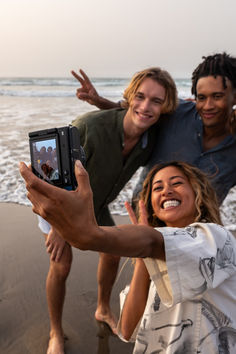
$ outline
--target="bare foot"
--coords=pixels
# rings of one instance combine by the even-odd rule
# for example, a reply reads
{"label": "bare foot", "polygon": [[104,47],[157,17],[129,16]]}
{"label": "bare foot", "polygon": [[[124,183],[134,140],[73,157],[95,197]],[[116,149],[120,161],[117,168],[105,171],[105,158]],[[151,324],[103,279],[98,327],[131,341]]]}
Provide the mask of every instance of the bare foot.
{"label": "bare foot", "polygon": [[64,337],[59,336],[55,335],[53,335],[52,337],[51,335],[48,346],[47,354],[65,354],[64,347]]}
{"label": "bare foot", "polygon": [[117,335],[117,322],[114,315],[113,315],[111,311],[110,310],[107,314],[103,314],[97,309],[95,313],[95,317],[97,321],[106,323],[109,327],[113,333],[113,334]]}

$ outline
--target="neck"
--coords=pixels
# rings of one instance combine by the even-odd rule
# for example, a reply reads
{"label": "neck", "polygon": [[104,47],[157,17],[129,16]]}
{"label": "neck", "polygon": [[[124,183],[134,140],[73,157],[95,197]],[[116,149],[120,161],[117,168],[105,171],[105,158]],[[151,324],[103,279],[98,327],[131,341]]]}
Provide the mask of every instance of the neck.
{"label": "neck", "polygon": [[129,117],[129,112],[128,110],[125,116],[123,121],[123,125],[124,135],[129,139],[133,139],[138,138],[144,133],[146,129],[142,128],[136,126]]}
{"label": "neck", "polygon": [[123,154],[124,156],[130,153],[130,152],[133,148],[138,142],[145,130],[139,128],[135,126],[129,118],[128,115],[128,111],[125,116],[123,121],[124,141],[124,145]]}
{"label": "neck", "polygon": [[225,139],[226,136],[230,133],[228,129],[227,129],[224,124],[223,128],[222,126],[212,127],[207,127],[205,126],[203,130],[203,142],[204,150],[208,150],[216,146]]}

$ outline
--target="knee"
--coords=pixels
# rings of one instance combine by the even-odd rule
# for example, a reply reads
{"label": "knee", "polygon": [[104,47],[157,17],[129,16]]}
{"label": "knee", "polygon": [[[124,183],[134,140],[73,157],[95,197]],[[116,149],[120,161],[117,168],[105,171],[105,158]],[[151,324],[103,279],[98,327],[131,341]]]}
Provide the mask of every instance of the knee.
{"label": "knee", "polygon": [[70,272],[72,261],[71,259],[71,261],[61,262],[62,261],[57,262],[51,261],[50,264],[49,274],[50,274],[57,278],[61,280],[66,280]]}
{"label": "knee", "polygon": [[102,253],[101,255],[100,253],[100,258],[101,262],[106,264],[111,267],[117,267],[119,264],[120,260],[120,256],[110,255],[112,254],[106,254]]}

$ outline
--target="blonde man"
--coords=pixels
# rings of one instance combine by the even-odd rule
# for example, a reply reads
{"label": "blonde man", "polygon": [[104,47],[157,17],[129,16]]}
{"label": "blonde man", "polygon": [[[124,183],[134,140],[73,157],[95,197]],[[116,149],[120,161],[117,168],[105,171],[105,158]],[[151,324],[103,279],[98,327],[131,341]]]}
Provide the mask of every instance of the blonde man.
{"label": "blonde man", "polygon": [[[161,114],[166,113],[171,113],[177,108],[177,96],[175,84],[169,73],[159,68],[149,68],[138,73],[134,76],[124,94],[125,108],[118,108],[110,110],[90,112],[76,119],[73,123],[78,129],[87,160],[87,170],[89,174],[92,188],[96,219],[99,225],[113,226],[114,222],[108,210],[108,204],[113,201],[136,170],[147,163],[153,148],[156,143],[157,123]],[[64,354],[64,335],[62,325],[62,312],[65,295],[65,284],[70,271],[72,260],[72,248],[41,218],[39,225],[45,235],[47,250],[51,254],[50,267],[47,279],[47,296],[51,327],[48,354]],[[119,265],[120,257],[101,253],[98,268],[98,300],[95,318],[108,324],[114,333],[116,333],[116,322],[109,305],[111,293]],[[81,71],[83,78],[72,72],[75,77],[84,84],[87,76]]]}

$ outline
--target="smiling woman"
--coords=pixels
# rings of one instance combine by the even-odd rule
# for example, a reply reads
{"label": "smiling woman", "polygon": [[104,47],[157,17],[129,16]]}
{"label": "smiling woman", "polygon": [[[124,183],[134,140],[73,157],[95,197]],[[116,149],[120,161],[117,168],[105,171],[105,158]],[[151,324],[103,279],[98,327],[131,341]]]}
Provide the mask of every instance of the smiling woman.
{"label": "smiling woman", "polygon": [[195,218],[197,211],[194,203],[195,199],[195,195],[190,183],[187,178],[181,170],[174,166],[169,166],[164,169],[162,169],[154,175],[151,201],[155,215],[164,222],[166,226],[184,227],[192,222]]}
{"label": "smiling woman", "polygon": [[[221,224],[218,204],[216,195],[207,177],[197,168],[183,162],[170,162],[156,165],[148,174],[143,184],[143,188],[141,192],[140,197],[143,201],[147,210],[148,216],[148,223],[152,226],[170,226],[166,220],[162,218],[162,213],[164,218],[165,218],[164,214],[168,215],[168,212],[172,210],[176,212],[177,206],[181,206],[181,209],[190,216],[189,221],[185,221],[180,217],[178,222],[184,224],[178,227],[183,227],[192,222],[201,221],[214,222],[218,224]],[[163,202],[170,201],[174,199],[175,205],[177,202],[175,209],[172,205],[171,210],[164,208]],[[173,225],[177,227],[179,225]],[[183,195],[179,193],[184,193]],[[160,201],[158,205],[158,200]]]}
{"label": "smiling woman", "polygon": [[[235,295],[232,296],[232,286],[227,286],[228,279],[231,285],[236,276],[235,247],[235,240],[233,236],[221,227],[217,199],[213,190],[205,175],[196,168],[182,162],[172,162],[155,166],[146,177],[139,205],[141,222],[147,221],[152,226],[160,225],[165,226],[157,229],[161,233],[164,240],[164,262],[159,255],[156,260],[152,258],[137,259],[131,284],[121,294],[121,300],[122,310],[118,327],[120,337],[124,340],[135,340],[134,353],[152,353],[157,352],[170,353],[233,353],[235,349],[235,318],[230,311],[234,307]],[[134,221],[134,215],[130,215]]]}
{"label": "smiling woman", "polygon": [[[69,192],[47,184],[33,175],[26,165],[21,164],[21,172],[27,183],[28,196],[34,207],[34,211],[42,215],[55,226],[64,239],[80,249],[97,251],[124,256],[138,257],[130,287],[121,294],[122,310],[117,331],[122,339],[135,341],[134,353],[148,353],[161,352],[170,354],[179,353],[186,353],[190,354],[200,352],[204,354],[220,352],[230,354],[235,353],[236,339],[236,323],[235,308],[236,294],[233,288],[236,281],[236,241],[233,235],[220,225],[219,211],[215,195],[205,175],[199,170],[183,163],[177,163],[158,166],[157,170],[153,170],[152,181],[150,175],[144,185],[144,191],[140,205],[140,221],[145,225],[121,225],[117,227],[98,227],[94,217],[91,189],[89,185],[88,175],[79,161],[75,171],[79,189],[74,192]],[[170,201],[174,204],[170,209],[164,194],[171,190]],[[152,206],[151,193],[160,193],[162,200],[155,198]],[[153,228],[151,220],[156,224],[172,224],[172,226]],[[154,191],[157,180],[161,191]],[[176,211],[180,217],[174,222]],[[175,223],[181,223],[184,227],[176,227]],[[171,217],[165,217],[169,209]],[[131,215],[133,223],[136,223],[134,215]],[[148,206],[146,215],[144,202]],[[162,207],[166,204],[167,208]]]}

